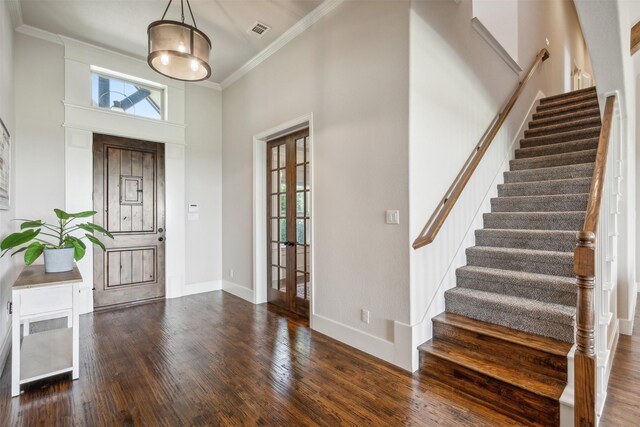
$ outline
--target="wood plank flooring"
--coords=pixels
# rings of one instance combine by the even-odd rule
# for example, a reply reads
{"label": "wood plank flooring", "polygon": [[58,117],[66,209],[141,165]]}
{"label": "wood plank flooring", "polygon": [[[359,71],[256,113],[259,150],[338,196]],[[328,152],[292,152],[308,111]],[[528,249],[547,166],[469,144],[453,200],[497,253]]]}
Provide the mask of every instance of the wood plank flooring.
{"label": "wood plank flooring", "polygon": [[219,291],[82,316],[80,338],[80,379],[72,382],[67,378],[30,387],[19,397],[10,399],[10,362],[0,378],[0,425],[5,426],[102,426],[159,425],[163,426],[248,425],[327,425],[389,426],[404,425],[431,426],[489,426],[516,425],[513,421],[451,392],[311,330],[305,320],[266,305],[255,306],[228,294]]}
{"label": "wood plank flooring", "polygon": [[[608,393],[600,423],[600,427],[640,426],[640,306],[636,305],[636,309],[633,336],[620,335],[616,353],[614,357],[612,369],[608,387]],[[640,304],[640,297],[636,303]]]}

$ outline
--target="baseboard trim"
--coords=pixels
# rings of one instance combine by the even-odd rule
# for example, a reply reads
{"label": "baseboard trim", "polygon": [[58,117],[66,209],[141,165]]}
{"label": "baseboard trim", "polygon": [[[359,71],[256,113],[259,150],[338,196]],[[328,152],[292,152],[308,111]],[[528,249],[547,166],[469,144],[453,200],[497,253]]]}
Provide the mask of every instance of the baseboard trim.
{"label": "baseboard trim", "polygon": [[188,284],[184,285],[183,289],[182,296],[186,296],[191,295],[208,292],[214,291],[222,289],[222,280],[214,280],[210,281]]}
{"label": "baseboard trim", "polygon": [[369,354],[390,363],[396,365],[395,360],[395,347],[394,343],[372,335],[352,327],[330,319],[320,315],[312,314],[314,328],[313,329],[336,340]]}
{"label": "baseboard trim", "polygon": [[10,317],[8,320],[8,328],[6,333],[2,340],[0,347],[0,375],[2,375],[4,369],[9,356],[11,347],[12,325],[12,320]]}
{"label": "baseboard trim", "polygon": [[246,287],[226,280],[221,280],[221,289],[226,292],[252,303],[255,303],[254,292],[253,290]]}

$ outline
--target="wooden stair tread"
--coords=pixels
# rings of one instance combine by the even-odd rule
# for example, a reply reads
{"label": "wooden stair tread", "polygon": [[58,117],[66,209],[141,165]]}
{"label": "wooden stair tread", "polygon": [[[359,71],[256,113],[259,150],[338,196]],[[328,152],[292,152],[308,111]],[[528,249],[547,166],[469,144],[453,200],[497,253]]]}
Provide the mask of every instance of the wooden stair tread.
{"label": "wooden stair tread", "polygon": [[520,369],[516,366],[506,366],[490,361],[485,360],[477,354],[442,340],[435,339],[427,342],[419,347],[419,351],[428,353],[430,355],[443,359],[460,366],[474,371],[497,380],[553,400],[558,400],[563,392],[566,384],[553,378],[533,372]]}
{"label": "wooden stair tread", "polygon": [[542,336],[530,334],[506,327],[477,320],[451,313],[444,312],[432,319],[433,322],[440,322],[476,333],[483,334],[498,339],[534,349],[558,356],[566,356],[571,349],[572,344],[549,338]]}

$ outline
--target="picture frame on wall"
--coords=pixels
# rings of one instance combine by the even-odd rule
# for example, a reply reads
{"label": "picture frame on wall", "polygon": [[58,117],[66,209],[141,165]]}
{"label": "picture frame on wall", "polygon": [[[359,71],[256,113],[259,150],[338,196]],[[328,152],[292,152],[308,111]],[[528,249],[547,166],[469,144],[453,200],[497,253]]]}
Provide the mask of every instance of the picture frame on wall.
{"label": "picture frame on wall", "polygon": [[10,135],[8,130],[1,118],[0,119],[0,209],[5,210],[9,209],[10,204],[11,164],[11,154]]}

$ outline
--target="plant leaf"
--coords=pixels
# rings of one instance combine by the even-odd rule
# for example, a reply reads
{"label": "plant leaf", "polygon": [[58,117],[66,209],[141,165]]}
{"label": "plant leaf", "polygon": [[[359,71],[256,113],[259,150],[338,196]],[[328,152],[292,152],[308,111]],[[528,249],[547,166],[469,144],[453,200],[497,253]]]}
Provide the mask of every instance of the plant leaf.
{"label": "plant leaf", "polygon": [[23,222],[20,227],[21,229],[36,228],[41,227],[44,223],[43,221],[39,220],[34,220],[36,221],[31,221]]}
{"label": "plant leaf", "polygon": [[23,247],[16,251],[11,254],[11,256],[13,256],[26,250],[28,247],[24,246],[26,247]]}
{"label": "plant leaf", "polygon": [[94,229],[88,224],[81,223],[83,224],[76,224],[77,227],[81,229],[90,233],[93,233]]}
{"label": "plant leaf", "polygon": [[106,252],[106,248],[105,246],[102,242],[92,235],[90,234],[86,234],[87,239],[94,244],[100,246],[104,252],[105,250]]}
{"label": "plant leaf", "polygon": [[95,211],[82,211],[84,212],[75,213],[71,213],[67,214],[71,217],[76,218],[84,218],[93,216],[98,213]]}
{"label": "plant leaf", "polygon": [[112,234],[102,227],[93,223],[89,223],[85,224],[93,228],[94,230],[99,232],[113,239],[114,238]]}
{"label": "plant leaf", "polygon": [[40,233],[39,229],[37,230],[29,229],[22,232],[14,233],[6,237],[0,244],[0,250],[4,250],[12,248],[28,242],[34,238]]}
{"label": "plant leaf", "polygon": [[66,212],[59,209],[54,209],[54,211],[56,215],[59,219],[69,219],[71,216]]}
{"label": "plant leaf", "polygon": [[69,240],[71,244],[74,248],[74,259],[77,261],[81,260],[84,256],[86,251],[86,247],[83,242],[80,241],[76,238],[72,238],[74,239],[69,239]]}
{"label": "plant leaf", "polygon": [[42,253],[45,247],[39,242],[32,242],[27,248],[24,255],[24,261],[26,265],[31,265]]}

